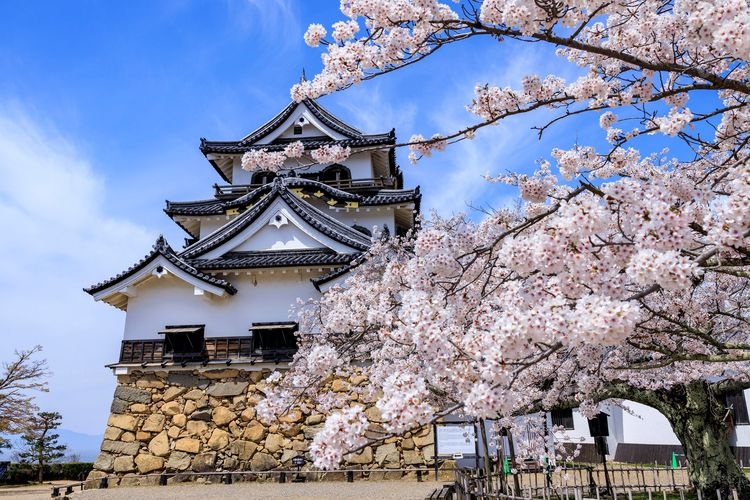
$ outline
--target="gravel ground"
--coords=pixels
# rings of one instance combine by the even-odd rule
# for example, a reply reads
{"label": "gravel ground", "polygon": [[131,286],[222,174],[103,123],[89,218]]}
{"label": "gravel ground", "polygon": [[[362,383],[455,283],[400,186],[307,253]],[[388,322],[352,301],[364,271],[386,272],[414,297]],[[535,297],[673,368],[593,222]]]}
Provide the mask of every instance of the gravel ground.
{"label": "gravel ground", "polygon": [[[279,483],[258,483],[252,482],[227,485],[216,484],[212,485],[185,484],[162,487],[127,487],[102,490],[88,490],[81,492],[77,489],[69,500],[94,500],[98,499],[115,500],[190,500],[223,499],[304,500],[333,500],[337,499],[378,500],[423,500],[436,488],[443,484],[436,482],[374,481],[362,481],[353,483],[339,482]],[[51,489],[47,488],[44,493],[38,490],[32,493],[17,491],[15,495],[0,495],[3,500],[7,498],[18,498],[22,500],[49,500]]]}

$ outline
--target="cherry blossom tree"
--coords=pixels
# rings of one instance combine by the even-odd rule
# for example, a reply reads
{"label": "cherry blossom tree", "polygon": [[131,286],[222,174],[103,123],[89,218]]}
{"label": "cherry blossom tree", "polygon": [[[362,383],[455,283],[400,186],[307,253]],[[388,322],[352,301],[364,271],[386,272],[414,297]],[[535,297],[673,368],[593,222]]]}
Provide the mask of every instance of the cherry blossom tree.
{"label": "cherry blossom tree", "polygon": [[[451,412],[509,421],[511,416],[574,402],[590,413],[603,399],[629,399],[657,407],[669,420],[689,457],[691,481],[706,492],[735,487],[748,496],[750,486],[728,447],[723,394],[750,385],[748,302],[750,215],[749,114],[750,78],[750,5],[744,0],[466,0],[451,4],[430,0],[342,0],[341,9],[346,19],[333,25],[330,40],[323,25],[311,25],[304,37],[309,46],[325,45],[322,72],[292,88],[292,98],[302,100],[345,88],[437,55],[441,46],[486,36],[500,44],[542,43],[555,47],[558,56],[577,66],[580,76],[570,82],[556,74],[525,76],[516,88],[479,84],[467,108],[476,121],[463,129],[408,140],[412,162],[441,150],[513,115],[539,115],[538,134],[573,117],[588,117],[602,128],[603,143],[553,150],[534,174],[512,173],[488,179],[517,186],[524,205],[519,213],[501,210],[475,224],[463,217],[425,220],[419,233],[374,244],[367,260],[355,268],[344,286],[331,288],[321,300],[302,309],[301,348],[291,368],[261,408],[267,414],[284,410],[332,373],[365,372],[371,385],[362,397],[376,401],[391,433],[400,433]],[[338,410],[311,446],[318,465],[332,466],[349,450],[363,445],[366,421],[360,407],[332,394],[317,394],[317,405]],[[245,163],[251,170],[283,165],[284,158],[255,157]]]}
{"label": "cherry blossom tree", "polygon": [[0,448],[8,447],[9,443],[3,434],[21,434],[28,429],[30,415],[37,409],[34,403],[34,392],[47,392],[47,383],[45,379],[48,375],[46,360],[34,359],[43,348],[38,345],[30,349],[17,351],[13,359],[2,364],[2,371],[0,371]]}

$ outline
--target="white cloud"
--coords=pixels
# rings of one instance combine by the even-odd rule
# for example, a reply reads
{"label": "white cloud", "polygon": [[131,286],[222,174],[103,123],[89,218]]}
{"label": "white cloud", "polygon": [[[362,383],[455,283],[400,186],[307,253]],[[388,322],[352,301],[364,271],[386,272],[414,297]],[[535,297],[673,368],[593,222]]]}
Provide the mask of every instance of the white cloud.
{"label": "white cloud", "polygon": [[240,1],[230,0],[228,4],[230,16],[242,33],[247,34],[260,31],[263,40],[271,40],[278,50],[285,50],[299,45],[303,33],[297,4],[292,0],[244,0]]}
{"label": "white cloud", "polygon": [[38,119],[17,103],[0,103],[0,215],[2,238],[0,242],[0,328],[4,334],[0,349],[0,360],[9,360],[14,350],[41,344],[53,374],[50,380],[50,393],[40,396],[38,402],[42,408],[62,412],[63,426],[80,432],[99,433],[103,431],[114,386],[114,376],[103,365],[117,359],[125,314],[108,306],[96,303],[80,289],[112,275],[130,265],[148,251],[155,237],[136,224],[107,216],[107,189],[103,180],[79,148],[60,133],[55,126]]}
{"label": "white cloud", "polygon": [[373,134],[386,132],[393,128],[397,131],[408,131],[414,128],[418,108],[416,102],[396,102],[382,92],[381,80],[375,80],[361,85],[354,86],[342,93],[334,94],[337,106],[348,112],[347,120],[364,132]]}

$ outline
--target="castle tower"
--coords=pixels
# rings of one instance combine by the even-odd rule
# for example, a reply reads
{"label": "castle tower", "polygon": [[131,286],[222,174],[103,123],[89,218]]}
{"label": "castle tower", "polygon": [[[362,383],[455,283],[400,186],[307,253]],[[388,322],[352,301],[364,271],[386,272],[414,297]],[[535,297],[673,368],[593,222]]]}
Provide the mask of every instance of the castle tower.
{"label": "castle tower", "polygon": [[[92,477],[111,475],[123,476],[164,471],[263,470],[289,466],[290,458],[304,455],[323,415],[292,411],[283,426],[258,421],[253,407],[262,397],[263,380],[271,371],[285,368],[295,351],[297,323],[288,312],[297,299],[314,298],[345,279],[351,264],[369,248],[373,229],[391,234],[402,234],[412,228],[420,203],[419,189],[406,189],[394,154],[395,132],[367,136],[337,118],[313,100],[290,104],[268,122],[238,141],[201,141],[200,149],[225,184],[215,185],[212,199],[168,203],[164,212],[188,234],[185,247],[177,251],[160,236],[146,257],[116,276],[85,290],[95,298],[127,312],[119,359],[110,366],[118,380],[103,443]],[[279,173],[245,171],[240,167],[243,153],[258,149],[276,151],[299,139],[307,152],[323,146],[339,145],[351,147],[352,155],[337,164],[304,164],[290,158]],[[431,436],[422,435],[401,448],[401,441],[384,445],[379,465],[427,464],[432,458]],[[373,449],[352,457],[352,462],[368,466],[375,461]],[[349,388],[358,381],[341,381]],[[374,427],[378,416],[370,410]]]}

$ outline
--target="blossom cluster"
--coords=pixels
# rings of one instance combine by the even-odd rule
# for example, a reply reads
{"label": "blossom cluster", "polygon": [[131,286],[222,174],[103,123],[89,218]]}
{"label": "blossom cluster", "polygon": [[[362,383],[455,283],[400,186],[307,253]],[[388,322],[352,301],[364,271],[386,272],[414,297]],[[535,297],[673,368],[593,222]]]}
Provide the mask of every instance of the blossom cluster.
{"label": "blossom cluster", "polygon": [[[293,168],[294,164],[288,160],[300,161],[298,159],[302,158],[306,151],[302,141],[295,141],[288,144],[280,151],[271,151],[267,148],[252,149],[243,154],[241,162],[242,168],[247,171],[262,171],[277,172],[284,169]],[[308,152],[313,161],[320,164],[340,162],[351,156],[351,148],[338,145],[323,145]]]}
{"label": "blossom cluster", "polygon": [[281,151],[269,151],[268,148],[253,149],[243,154],[241,161],[242,168],[247,171],[262,171],[277,172],[285,167],[286,162],[290,158],[300,158],[304,152],[304,146],[301,141],[296,141],[289,144]]}
{"label": "blossom cluster", "polygon": [[310,453],[317,466],[326,469],[333,469],[340,463],[346,450],[350,450],[362,445],[366,442],[364,435],[368,423],[361,406],[355,406],[333,414],[327,418],[323,428],[317,433],[310,446]]}
{"label": "blossom cluster", "polygon": [[[464,130],[431,137],[411,136],[410,161],[444,150],[456,137],[473,137],[476,131],[511,116],[543,110],[540,131],[552,122],[574,116],[593,116],[606,137],[605,150],[585,144],[555,149],[535,173],[516,172],[491,179],[517,186],[522,203],[517,210],[499,210],[478,223],[461,216],[423,220],[418,233],[377,241],[342,286],[336,286],[304,309],[306,337],[290,370],[269,395],[265,408],[283,409],[304,388],[312,388],[318,406],[335,410],[312,451],[318,465],[330,466],[362,442],[362,413],[338,395],[316,391],[316,382],[328,373],[345,374],[361,369],[369,383],[361,392],[376,401],[390,431],[403,432],[427,423],[448,407],[458,408],[468,417],[495,418],[506,427],[516,426],[515,414],[574,403],[593,414],[599,393],[614,384],[653,391],[712,377],[750,381],[750,364],[732,355],[750,340],[748,330],[750,207],[750,86],[750,7],[745,0],[714,2],[695,0],[612,2],[601,0],[538,2],[531,0],[483,0],[477,13],[434,0],[348,0],[341,5],[346,20],[334,24],[330,42],[322,25],[312,25],[304,39],[311,45],[326,44],[321,74],[292,88],[294,100],[320,96],[432,55],[436,47],[484,34],[504,42],[536,40],[557,46],[556,54],[579,67],[575,77],[525,75],[517,86],[478,84],[467,110],[479,123]],[[691,155],[678,158],[666,149],[644,152],[637,148],[649,133],[664,141],[684,141]],[[351,152],[333,147],[310,152],[315,161],[339,161]],[[282,162],[270,152],[257,152],[250,164]],[[689,100],[692,93],[708,91],[713,98]]]}
{"label": "blossom cluster", "polygon": [[343,147],[339,145],[324,145],[311,151],[311,157],[318,163],[331,163],[343,161],[351,155],[351,147]]}
{"label": "blossom cluster", "polygon": [[409,146],[410,150],[409,159],[412,164],[416,164],[417,160],[422,157],[430,157],[433,151],[443,151],[447,145],[447,142],[438,134],[433,135],[429,140],[425,139],[422,135],[416,134],[409,139]]}

